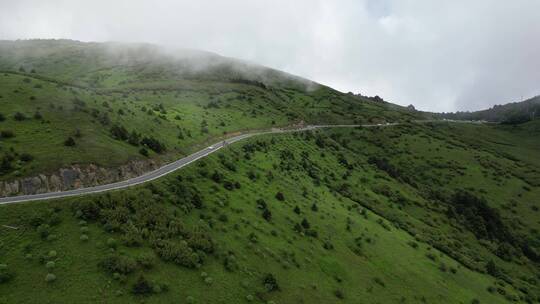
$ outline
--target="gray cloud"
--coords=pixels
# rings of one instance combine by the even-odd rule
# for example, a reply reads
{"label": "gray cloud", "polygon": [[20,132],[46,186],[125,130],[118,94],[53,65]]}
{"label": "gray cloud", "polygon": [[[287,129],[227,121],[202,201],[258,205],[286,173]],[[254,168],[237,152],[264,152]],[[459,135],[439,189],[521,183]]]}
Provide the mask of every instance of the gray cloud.
{"label": "gray cloud", "polygon": [[201,49],[252,61],[320,82],[344,91],[351,91],[369,95],[379,95],[390,101],[405,105],[411,103],[422,109],[438,111],[473,110],[540,94],[540,0],[466,0],[444,1],[422,0],[345,0],[341,1],[305,0],[292,1],[282,0],[177,1],[169,0],[154,1],[132,0],[109,1],[105,0],[84,1],[56,0],[47,1],[31,0],[0,0],[0,39],[51,38],[68,38],[86,41],[116,41],[147,42],[170,46]]}

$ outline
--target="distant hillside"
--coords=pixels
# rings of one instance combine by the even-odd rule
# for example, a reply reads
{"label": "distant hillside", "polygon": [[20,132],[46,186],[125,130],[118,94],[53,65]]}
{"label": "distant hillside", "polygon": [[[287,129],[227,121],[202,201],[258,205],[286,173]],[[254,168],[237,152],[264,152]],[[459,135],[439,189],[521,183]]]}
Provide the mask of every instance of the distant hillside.
{"label": "distant hillside", "polygon": [[530,121],[540,117],[540,96],[537,96],[524,101],[510,103],[503,105],[496,105],[490,109],[472,112],[464,112],[448,113],[436,114],[436,116],[449,119],[464,120],[483,120],[491,122],[496,122],[508,124],[518,124]]}

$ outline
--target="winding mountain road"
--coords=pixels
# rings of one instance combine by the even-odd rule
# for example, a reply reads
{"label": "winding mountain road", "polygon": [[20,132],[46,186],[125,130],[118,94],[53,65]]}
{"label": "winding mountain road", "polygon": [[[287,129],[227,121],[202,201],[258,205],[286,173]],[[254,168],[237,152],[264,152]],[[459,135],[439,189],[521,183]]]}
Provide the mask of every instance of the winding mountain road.
{"label": "winding mountain road", "polygon": [[344,125],[309,125],[303,128],[289,129],[273,129],[268,131],[264,131],[252,133],[246,133],[218,142],[190,155],[163,166],[153,171],[148,172],[142,175],[126,180],[113,183],[64,191],[6,197],[0,198],[0,205],[59,198],[74,196],[79,196],[125,188],[151,181],[180,169],[197,160],[205,157],[228,145],[254,136],[266,134],[283,133],[298,132],[324,128],[343,128],[366,127],[384,127],[398,125],[398,123],[387,123],[385,124]]}

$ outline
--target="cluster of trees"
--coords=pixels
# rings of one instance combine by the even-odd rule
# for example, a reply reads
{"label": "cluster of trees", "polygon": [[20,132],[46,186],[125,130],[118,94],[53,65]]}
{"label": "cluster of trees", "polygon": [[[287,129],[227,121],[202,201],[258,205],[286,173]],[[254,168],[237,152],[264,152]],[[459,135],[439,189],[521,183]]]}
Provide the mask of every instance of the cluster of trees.
{"label": "cluster of trees", "polygon": [[540,254],[530,241],[521,238],[513,233],[511,229],[504,223],[499,213],[496,209],[490,207],[485,199],[465,190],[458,190],[449,198],[448,203],[447,215],[461,222],[480,239],[485,239],[498,242],[498,246],[493,252],[503,259],[509,260],[514,256],[524,255],[531,260],[535,262],[540,262]]}
{"label": "cluster of trees", "polygon": [[[118,233],[122,244],[126,246],[148,246],[153,249],[157,256],[164,261],[171,262],[186,267],[193,268],[201,265],[204,261],[205,256],[214,252],[215,247],[214,242],[208,233],[202,228],[198,226],[191,228],[184,225],[178,213],[171,213],[169,207],[157,202],[162,200],[166,197],[172,199],[171,203],[183,208],[184,212],[188,212],[194,207],[202,208],[202,200],[199,195],[199,191],[190,184],[181,180],[177,180],[167,186],[160,187],[150,185],[143,189],[131,194],[125,194],[103,195],[93,199],[80,200],[72,206],[75,216],[86,221],[98,221],[106,231]],[[112,254],[100,263],[100,267],[110,273],[129,274],[140,268],[150,267],[154,263],[145,258],[136,260],[130,257],[116,254]]]}
{"label": "cluster of trees", "polygon": [[242,146],[242,149],[244,153],[244,157],[247,159],[251,159],[251,155],[257,152],[267,151],[268,149],[268,143],[265,141],[261,140],[257,140],[255,141],[251,141],[247,143]]}
{"label": "cluster of trees", "polygon": [[34,158],[31,154],[27,153],[18,153],[13,150],[5,152],[0,158],[0,174],[6,174],[20,167],[22,163],[27,163],[31,162]]}
{"label": "cluster of trees", "polygon": [[190,268],[194,268],[199,265],[203,263],[202,257],[204,256],[197,253],[193,248],[189,247],[187,242],[159,241],[155,244],[155,250],[159,257],[165,261],[173,262],[178,265]]}
{"label": "cluster of trees", "polygon": [[[118,140],[125,141],[134,146],[142,145],[152,150],[157,153],[162,153],[166,151],[166,147],[163,143],[151,136],[147,137],[142,137],[142,135],[134,130],[130,132],[124,127],[118,124],[114,124],[110,130],[112,137]],[[143,150],[140,152],[147,155],[148,153],[142,152]]]}
{"label": "cluster of trees", "polygon": [[477,196],[468,191],[460,190],[454,193],[450,199],[447,213],[449,217],[461,220],[478,238],[492,240],[498,240],[504,242],[513,242],[514,238],[507,227],[503,223],[498,212],[494,209],[489,207],[485,199]]}

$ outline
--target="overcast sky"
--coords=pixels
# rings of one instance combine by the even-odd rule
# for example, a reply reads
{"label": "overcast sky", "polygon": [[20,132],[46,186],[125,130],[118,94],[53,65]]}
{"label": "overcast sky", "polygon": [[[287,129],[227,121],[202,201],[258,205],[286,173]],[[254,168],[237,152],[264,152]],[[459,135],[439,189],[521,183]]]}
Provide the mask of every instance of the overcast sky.
{"label": "overcast sky", "polygon": [[0,0],[0,39],[47,38],[67,38],[85,41],[120,41],[147,42],[170,46],[201,49],[227,56],[241,58],[308,78],[346,92],[350,91],[367,95],[379,95],[387,100],[404,105],[413,104],[419,109],[437,111],[476,110],[540,94],[540,0],[327,0],[232,0],[198,1],[168,0],[97,0],[87,1],[65,0]]}

